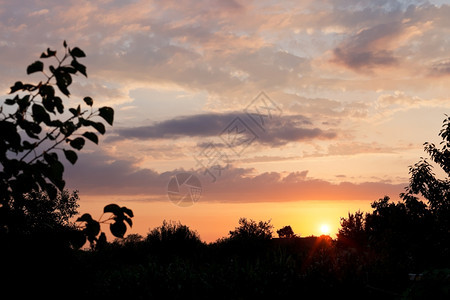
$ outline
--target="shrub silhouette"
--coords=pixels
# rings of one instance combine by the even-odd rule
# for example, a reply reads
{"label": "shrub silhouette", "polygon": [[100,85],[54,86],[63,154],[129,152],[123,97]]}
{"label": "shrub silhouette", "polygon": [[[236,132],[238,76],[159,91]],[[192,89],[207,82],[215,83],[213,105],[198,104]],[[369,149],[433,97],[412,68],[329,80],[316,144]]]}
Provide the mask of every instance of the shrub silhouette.
{"label": "shrub silhouette", "polygon": [[203,244],[197,232],[193,231],[189,227],[178,222],[164,220],[162,225],[151,230],[146,237],[145,241],[151,252],[157,252],[161,254],[168,255],[187,256],[191,255],[195,252],[200,250]]}

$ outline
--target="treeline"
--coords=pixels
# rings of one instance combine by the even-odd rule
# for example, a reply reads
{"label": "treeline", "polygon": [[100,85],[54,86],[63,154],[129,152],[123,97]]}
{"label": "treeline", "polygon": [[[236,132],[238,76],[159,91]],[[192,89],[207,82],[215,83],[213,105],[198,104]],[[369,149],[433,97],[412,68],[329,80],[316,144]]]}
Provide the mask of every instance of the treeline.
{"label": "treeline", "polygon": [[[390,234],[370,235],[370,216],[377,215],[382,206],[393,214],[399,210],[399,204],[390,203],[386,198],[374,203],[375,211],[366,215],[352,214],[342,221],[343,225],[336,240],[328,236],[275,238],[270,222],[257,222],[243,218],[239,220],[239,225],[225,237],[213,243],[204,243],[196,232],[178,222],[166,222],[150,231],[145,237],[135,234],[111,242],[97,243],[95,249],[63,251],[41,245],[41,251],[27,253],[31,248],[23,248],[17,255],[24,256],[19,264],[15,263],[9,282],[14,278],[32,289],[19,289],[17,295],[44,293],[48,295],[64,295],[89,298],[124,297],[132,299],[183,299],[188,298],[211,299],[250,299],[276,297],[284,299],[296,294],[301,298],[315,298],[344,297],[348,299],[448,299],[450,286],[450,276],[448,248],[435,246],[438,241],[425,241],[410,239],[415,233],[407,234],[407,226],[394,227],[383,224],[386,231],[390,228]],[[412,272],[416,280],[411,280]]]}

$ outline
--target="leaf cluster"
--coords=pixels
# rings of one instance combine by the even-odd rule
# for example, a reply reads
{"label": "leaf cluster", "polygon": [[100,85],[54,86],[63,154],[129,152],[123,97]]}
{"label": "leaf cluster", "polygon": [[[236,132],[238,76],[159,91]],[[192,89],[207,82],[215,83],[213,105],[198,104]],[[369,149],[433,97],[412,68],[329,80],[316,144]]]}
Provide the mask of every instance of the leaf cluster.
{"label": "leaf cluster", "polygon": [[90,242],[91,248],[94,248],[97,243],[97,245],[106,242],[106,237],[103,232],[100,232],[101,228],[100,224],[109,222],[111,234],[118,238],[123,238],[127,230],[126,222],[131,228],[133,224],[132,219],[134,216],[133,211],[125,206],[121,207],[116,204],[109,204],[104,207],[103,213],[112,213],[111,217],[103,221],[99,220],[99,221],[93,219],[89,213],[84,214],[75,221],[78,222],[83,222],[81,232],[78,236],[76,242],[72,244],[77,249],[82,247],[85,243],[86,239]]}
{"label": "leaf cluster", "polygon": [[[30,64],[26,69],[27,74],[40,74],[43,79],[37,83],[27,83],[20,81],[15,82],[10,89],[10,95],[0,107],[0,231],[13,232],[20,227],[21,218],[11,212],[23,211],[26,195],[35,192],[45,192],[50,199],[56,199],[58,192],[62,192],[65,186],[65,182],[63,178],[64,167],[60,157],[64,156],[71,164],[75,164],[78,158],[78,151],[82,150],[88,140],[98,145],[100,135],[105,134],[106,130],[105,124],[113,125],[114,117],[114,110],[110,107],[94,108],[94,100],[88,96],[84,97],[75,107],[67,107],[67,98],[71,96],[69,89],[75,77],[79,75],[87,77],[86,66],[80,62],[87,55],[78,47],[70,48],[64,40],[63,45],[64,49],[61,54],[55,50],[49,48],[40,55],[40,59]],[[92,236],[94,229],[90,229],[88,237]]]}

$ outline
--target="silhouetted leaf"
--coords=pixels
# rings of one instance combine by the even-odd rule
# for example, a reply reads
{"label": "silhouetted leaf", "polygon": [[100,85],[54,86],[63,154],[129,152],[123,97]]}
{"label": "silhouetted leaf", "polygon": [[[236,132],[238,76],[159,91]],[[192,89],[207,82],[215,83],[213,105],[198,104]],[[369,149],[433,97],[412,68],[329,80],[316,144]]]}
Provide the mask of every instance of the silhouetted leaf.
{"label": "silhouetted leaf", "polygon": [[84,97],[83,99],[85,103],[89,106],[92,106],[93,104],[93,99],[90,97]]}
{"label": "silhouetted leaf", "polygon": [[50,117],[49,115],[44,108],[44,107],[38,104],[33,104],[32,109],[33,120],[39,124],[39,123],[43,122],[47,125],[50,121]]}
{"label": "silhouetted leaf", "polygon": [[81,64],[76,60],[74,60],[76,59],[72,60],[71,64],[75,69],[81,73],[86,77],[87,77],[86,68],[85,66]]}
{"label": "silhouetted leaf", "polygon": [[73,108],[69,108],[69,110],[74,116],[78,116],[79,114],[77,110],[78,109]]}
{"label": "silhouetted leaf", "polygon": [[95,128],[99,133],[104,134],[106,131],[104,124],[103,124],[100,122],[96,122],[89,120],[84,120],[83,122],[83,126],[91,126]]}
{"label": "silhouetted leaf", "polygon": [[111,125],[113,125],[114,117],[114,110],[110,107],[102,107],[100,108],[99,109],[99,115],[107,122]]}
{"label": "silhouetted leaf", "polygon": [[124,234],[125,234],[127,229],[125,223],[122,221],[117,221],[111,224],[110,225],[110,230],[112,234],[116,237],[123,238]]}
{"label": "silhouetted leaf", "polygon": [[98,144],[98,138],[96,134],[92,132],[85,132],[84,134],[83,132],[83,136],[90,140],[96,144]]}
{"label": "silhouetted leaf", "polygon": [[7,99],[3,102],[7,105],[12,105],[16,104],[16,101],[13,99]]}
{"label": "silhouetted leaf", "polygon": [[24,84],[23,86],[23,90],[32,91],[38,90],[36,89],[39,87],[32,84]]}
{"label": "silhouetted leaf", "polygon": [[75,164],[77,160],[78,157],[75,151],[71,150],[65,150],[65,149],[63,150],[66,158],[70,163]]}
{"label": "silhouetted leaf", "polygon": [[[61,127],[60,125],[60,132],[66,136],[67,137],[71,135],[77,128],[75,124],[74,123],[70,121],[65,121]],[[66,141],[69,142],[70,142],[70,140]]]}
{"label": "silhouetted leaf", "polygon": [[66,85],[61,81],[57,81],[57,85],[59,89],[64,95],[69,96],[70,96],[70,93],[68,89],[67,90],[67,85]]}
{"label": "silhouetted leaf", "polygon": [[81,216],[82,217],[77,218],[76,222],[88,222],[93,220],[92,216],[90,214],[86,213]]}
{"label": "silhouetted leaf", "polygon": [[75,68],[68,66],[63,66],[59,68],[61,72],[64,72],[72,74],[76,74],[77,70]]}
{"label": "silhouetted leaf", "polygon": [[54,97],[53,100],[53,104],[54,102],[56,109],[57,107],[57,110],[61,115],[64,111],[64,107],[62,103],[62,99],[59,97]]}
{"label": "silhouetted leaf", "polygon": [[65,39],[63,43],[64,48],[67,48],[67,43]]}
{"label": "silhouetted leaf", "polygon": [[106,130],[104,125],[100,122],[93,122],[92,126],[100,133],[103,134],[105,134]]}
{"label": "silhouetted leaf", "polygon": [[27,74],[31,74],[36,72],[40,72],[43,71],[43,67],[44,67],[43,63],[40,61],[35,61],[35,62],[28,66],[27,69]]}
{"label": "silhouetted leaf", "polygon": [[124,216],[124,221],[126,221],[129,225],[131,228],[133,224],[131,218],[125,217]]}
{"label": "silhouetted leaf", "polygon": [[47,53],[43,52],[40,57],[41,58],[46,58],[51,57],[56,55],[56,51],[50,50],[50,48],[47,48]]}
{"label": "silhouetted leaf", "polygon": [[32,138],[38,139],[40,138],[36,135],[39,134],[42,130],[42,129],[40,125],[34,122],[31,122],[26,120],[22,120],[19,124],[20,127],[26,132],[28,136]]}
{"label": "silhouetted leaf", "polygon": [[50,164],[52,164],[58,161],[58,157],[56,153],[52,152],[53,153],[44,152],[44,156],[43,154],[45,161],[46,161]]}
{"label": "silhouetted leaf", "polygon": [[50,99],[54,97],[55,93],[53,86],[49,85],[45,84],[47,85],[41,85],[39,90],[39,94],[43,97],[41,98],[50,98]]}
{"label": "silhouetted leaf", "polygon": [[122,207],[121,210],[130,217],[134,217],[133,211],[132,210],[127,208],[128,207]]}
{"label": "silhouetted leaf", "polygon": [[54,99],[45,97],[47,98],[45,98],[42,99],[42,103],[46,110],[54,114],[55,114],[55,106]]}
{"label": "silhouetted leaf", "polygon": [[74,48],[69,51],[72,56],[75,57],[83,57],[87,56],[85,54],[80,48],[76,47]]}
{"label": "silhouetted leaf", "polygon": [[31,95],[25,95],[24,97],[20,98],[18,96],[17,101],[18,106],[19,104],[19,110],[23,112],[25,112],[29,105],[30,105],[30,100],[29,102],[30,96]]}
{"label": "silhouetted leaf", "polygon": [[112,213],[117,216],[118,214],[119,216],[122,212],[120,206],[119,206],[116,204],[109,204],[104,207],[104,213]]}
{"label": "silhouetted leaf", "polygon": [[100,225],[98,221],[94,220],[87,221],[85,229],[83,230],[86,234],[88,238],[91,243],[96,239],[95,237],[99,234],[100,230]]}
{"label": "silhouetted leaf", "polygon": [[59,71],[61,70],[58,70],[54,72],[54,74],[56,79],[56,83],[59,89],[64,95],[69,96],[70,96],[70,91],[69,93],[68,87],[72,82],[72,80],[70,74],[62,72]]}
{"label": "silhouetted leaf", "polygon": [[79,137],[78,138],[74,138],[76,139],[70,141],[70,145],[74,148],[78,150],[81,150],[83,147],[85,143],[85,140],[83,138]]}
{"label": "silhouetted leaf", "polygon": [[20,81],[16,81],[18,82],[15,82],[14,86],[10,87],[11,91],[10,89],[10,94],[22,89],[23,89],[23,83]]}

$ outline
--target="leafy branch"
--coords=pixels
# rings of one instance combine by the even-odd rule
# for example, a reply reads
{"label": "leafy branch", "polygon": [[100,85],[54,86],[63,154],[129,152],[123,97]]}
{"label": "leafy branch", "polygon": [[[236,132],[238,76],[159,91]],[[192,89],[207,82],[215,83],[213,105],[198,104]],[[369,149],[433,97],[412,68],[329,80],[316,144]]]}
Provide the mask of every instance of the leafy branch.
{"label": "leafy branch", "polygon": [[[101,228],[100,224],[108,223],[110,226],[110,231],[115,237],[122,238],[126,232],[127,228],[125,223],[132,227],[133,223],[131,218],[134,217],[133,211],[125,207],[121,207],[116,204],[110,204],[105,206],[102,216],[100,217],[99,221],[93,219],[91,215],[87,213],[84,214],[75,221],[84,223],[80,229],[83,234],[84,232],[84,240],[82,236],[78,241],[81,245],[78,247],[81,247],[86,242],[86,238],[90,242],[91,248],[94,248],[95,244],[99,242],[98,236],[101,235],[100,228]],[[101,219],[105,213],[111,213],[112,215],[107,219],[102,221]]]}
{"label": "leafy branch", "polygon": [[[99,135],[104,135],[106,131],[105,122],[112,126],[114,121],[114,109],[106,106],[94,109],[94,100],[86,95],[78,105],[65,109],[64,97],[70,97],[69,87],[72,83],[72,77],[81,74],[87,77],[86,67],[79,61],[87,55],[79,47],[69,48],[65,40],[63,44],[64,49],[62,57],[57,55],[57,51],[49,48],[40,55],[40,59],[29,65],[26,70],[27,74],[41,73],[45,79],[36,84],[17,81],[10,89],[10,97],[4,101],[5,109],[0,105],[0,231],[10,232],[20,232],[23,222],[17,212],[24,211],[26,195],[35,191],[46,193],[51,199],[55,199],[57,193],[63,191],[65,184],[63,177],[64,167],[57,155],[62,153],[71,164],[75,164],[78,159],[77,151],[81,151],[88,140],[98,145]],[[114,236],[123,237],[126,231],[125,221],[131,226],[132,210],[108,205],[104,212],[112,212],[114,222],[109,225]],[[87,223],[82,231],[73,233],[81,243],[80,233],[92,243],[100,228],[100,224],[87,214],[78,219]],[[46,70],[43,60],[48,60],[50,64]],[[56,60],[55,64],[51,65],[51,59]]]}

